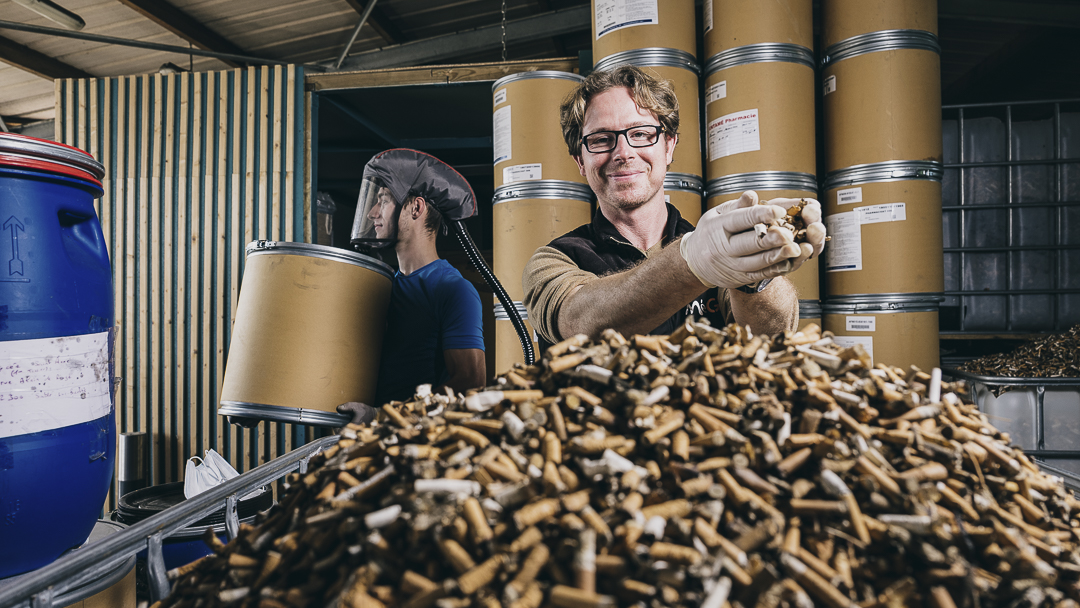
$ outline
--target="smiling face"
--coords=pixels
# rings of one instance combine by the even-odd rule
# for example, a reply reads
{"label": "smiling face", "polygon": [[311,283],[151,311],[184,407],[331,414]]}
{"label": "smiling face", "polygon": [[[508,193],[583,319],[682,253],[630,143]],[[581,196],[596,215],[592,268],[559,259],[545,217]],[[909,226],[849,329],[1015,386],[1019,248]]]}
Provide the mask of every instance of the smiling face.
{"label": "smiling face", "polygon": [[397,226],[395,215],[397,210],[397,206],[388,188],[383,187],[378,190],[377,201],[372,207],[368,214],[368,218],[373,222],[376,238],[381,239],[390,239],[394,238]]}
{"label": "smiling face", "polygon": [[[677,138],[663,132],[656,144],[648,147],[634,148],[628,145],[625,137],[619,136],[614,150],[602,153],[589,153],[582,145],[575,159],[580,171],[596,194],[601,207],[614,211],[629,211],[658,200],[663,205],[663,183],[668,166],[671,162]],[[628,88],[618,87],[597,94],[588,102],[582,132],[587,135],[600,131],[617,131],[640,125],[659,125],[659,120],[654,113],[637,106]]]}

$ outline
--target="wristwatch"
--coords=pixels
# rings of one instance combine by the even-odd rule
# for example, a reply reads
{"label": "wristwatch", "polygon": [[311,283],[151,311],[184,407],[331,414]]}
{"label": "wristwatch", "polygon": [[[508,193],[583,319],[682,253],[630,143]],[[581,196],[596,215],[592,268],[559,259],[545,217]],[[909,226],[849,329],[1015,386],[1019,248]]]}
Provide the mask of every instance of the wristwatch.
{"label": "wristwatch", "polygon": [[753,283],[737,287],[736,290],[749,294],[755,294],[763,291],[772,280],[772,278],[767,278],[756,283]]}

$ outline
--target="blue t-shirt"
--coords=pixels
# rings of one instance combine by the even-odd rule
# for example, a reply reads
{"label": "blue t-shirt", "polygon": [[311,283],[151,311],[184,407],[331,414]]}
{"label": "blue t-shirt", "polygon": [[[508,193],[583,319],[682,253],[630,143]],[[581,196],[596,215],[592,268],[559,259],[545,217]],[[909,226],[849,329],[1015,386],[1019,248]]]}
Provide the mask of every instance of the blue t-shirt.
{"label": "blue t-shirt", "polygon": [[477,290],[462,275],[445,260],[439,259],[406,276],[399,272],[394,277],[381,358],[376,401],[377,407],[391,400],[406,400],[412,397],[417,385],[428,384],[436,386],[445,382],[448,378],[443,351],[449,349],[484,349],[481,302]]}

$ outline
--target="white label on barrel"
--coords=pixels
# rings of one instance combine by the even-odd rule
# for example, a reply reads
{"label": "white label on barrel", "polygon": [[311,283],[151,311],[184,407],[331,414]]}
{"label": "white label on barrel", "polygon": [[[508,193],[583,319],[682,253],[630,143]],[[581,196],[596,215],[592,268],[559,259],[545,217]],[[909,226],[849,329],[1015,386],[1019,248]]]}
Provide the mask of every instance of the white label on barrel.
{"label": "white label on barrel", "polygon": [[836,335],[832,338],[836,344],[844,348],[850,348],[860,343],[873,362],[873,337],[867,336],[844,336]]}
{"label": "white label on barrel", "polygon": [[757,108],[733,113],[718,118],[709,123],[708,132],[710,161],[740,153],[760,150],[760,140],[758,114]]}
{"label": "white label on barrel", "polygon": [[671,198],[669,194],[665,194],[665,203],[670,204],[671,200]]}
{"label": "white label on barrel", "polygon": [[493,133],[494,165],[512,158],[511,107],[513,106],[508,105],[493,112]]}
{"label": "white label on barrel", "polygon": [[849,204],[862,202],[862,191],[861,187],[854,187],[856,188],[843,189],[837,191],[837,204]]}
{"label": "white label on barrel", "polygon": [[503,87],[496,91],[493,97],[493,107],[495,107],[507,101],[507,88]]}
{"label": "white label on barrel", "polygon": [[595,0],[596,39],[617,30],[629,27],[658,24],[658,0]]}
{"label": "white label on barrel", "polygon": [[536,163],[534,164],[528,164],[511,166],[503,168],[503,183],[508,184],[519,181],[534,180],[538,180],[542,179],[542,163]]}
{"label": "white label on barrel", "polygon": [[0,342],[0,438],[39,432],[88,422],[108,415],[112,406],[109,367],[109,331],[96,334]]}
{"label": "white label on barrel", "polygon": [[829,215],[825,219],[828,234],[833,238],[824,251],[827,272],[850,271],[862,270],[861,226],[854,211]]}
{"label": "white label on barrel", "polygon": [[705,0],[703,4],[704,33],[709,33],[713,28],[713,0]]}
{"label": "white label on barrel", "polygon": [[823,95],[827,95],[831,93],[836,91],[836,79],[835,75],[827,77],[824,81],[823,86]]}
{"label": "white label on barrel", "polygon": [[726,81],[722,81],[709,87],[706,91],[706,104],[710,103],[726,98]]}
{"label": "white label on barrel", "polygon": [[846,316],[845,321],[846,331],[874,332],[876,324],[876,317],[872,316]]}
{"label": "white label on barrel", "polygon": [[887,222],[906,221],[906,207],[905,203],[890,203],[857,208],[855,211],[858,216],[859,224],[869,224]]}

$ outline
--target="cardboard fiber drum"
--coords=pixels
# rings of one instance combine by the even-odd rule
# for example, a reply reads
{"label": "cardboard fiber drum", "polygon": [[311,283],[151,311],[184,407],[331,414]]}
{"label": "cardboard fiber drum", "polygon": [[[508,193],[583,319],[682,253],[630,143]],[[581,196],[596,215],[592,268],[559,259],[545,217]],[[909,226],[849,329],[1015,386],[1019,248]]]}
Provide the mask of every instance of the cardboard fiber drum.
{"label": "cardboard fiber drum", "polygon": [[823,329],[834,333],[836,343],[846,346],[861,344],[871,357],[875,365],[881,363],[906,369],[913,364],[925,372],[940,366],[938,301],[912,299],[871,301],[858,304],[842,304],[826,301],[823,306]]}
{"label": "cardboard fiber drum", "polygon": [[390,297],[392,269],[378,260],[342,249],[301,243],[257,241],[247,245],[246,263],[218,409],[219,414],[314,425],[343,426],[350,417],[336,413],[336,405],[354,400],[375,405],[374,401],[385,322]]}
{"label": "cardboard fiber drum", "polygon": [[[495,327],[495,373],[502,373],[511,369],[515,363],[524,363],[523,354],[520,341],[512,323],[503,306],[496,301],[494,305]],[[524,305],[520,302],[514,302],[522,319],[538,360],[539,356],[536,333],[528,319]]]}
{"label": "cardboard fiber drum", "polygon": [[712,57],[706,67],[705,95],[707,176],[712,179],[735,174],[764,171],[778,171],[814,174],[816,170],[813,54],[805,47],[783,44],[761,44],[734,49]]}
{"label": "cardboard fiber drum", "polygon": [[812,324],[816,325],[820,327],[822,323],[822,310],[819,300],[799,300],[799,319],[797,328],[800,332]]}
{"label": "cardboard fiber drum", "polygon": [[664,48],[680,50],[696,59],[697,35],[694,0],[592,0],[592,47],[594,65],[611,55],[624,51],[649,48]]}
{"label": "cardboard fiber drum", "polygon": [[771,0],[767,3],[756,0],[703,0],[703,24],[705,58],[727,50],[759,43],[782,43],[798,45],[812,50],[813,44],[812,0]]}
{"label": "cardboard fiber drum", "polygon": [[592,220],[592,190],[586,185],[545,180],[538,182],[524,182],[501,188],[494,194],[492,211],[493,225],[493,270],[497,277],[502,277],[507,294],[516,302],[524,298],[521,277],[526,264],[536,249]]}
{"label": "cardboard fiber drum", "polygon": [[701,118],[699,84],[699,68],[692,56],[677,50],[667,49],[643,49],[613,55],[596,64],[595,70],[605,70],[624,65],[635,65],[657,77],[671,82],[678,100],[680,121],[678,142],[675,149],[672,164],[667,168],[670,172],[702,176]]}
{"label": "cardboard fiber drum", "polygon": [[826,171],[830,172],[853,166],[897,160],[942,161],[940,58],[936,38],[924,32],[914,32],[914,37],[873,40],[870,44],[852,47],[843,53],[831,54],[823,70],[823,110]]}
{"label": "cardboard fiber drum", "polygon": [[668,172],[665,178],[664,183],[665,201],[676,207],[682,217],[691,223],[696,225],[701,216],[704,190],[703,183],[700,177],[692,175],[673,173]]}
{"label": "cardboard fiber drum", "polygon": [[[710,209],[724,202],[738,198],[744,191],[753,190],[758,194],[760,202],[780,198],[817,198],[816,181],[813,175],[776,172],[761,172],[730,176],[709,182],[706,206]],[[819,256],[807,260],[798,270],[786,276],[796,288],[801,307],[805,302],[817,306],[820,294]]]}
{"label": "cardboard fiber drum", "polygon": [[824,0],[822,8],[822,45],[827,48],[839,42],[862,34],[887,30],[922,30],[936,35],[938,31],[937,24],[938,11],[937,0]]}
{"label": "cardboard fiber drum", "polygon": [[525,180],[557,180],[586,183],[568,149],[562,135],[559,116],[559,107],[563,100],[584,78],[576,74],[554,71],[535,71],[515,74],[498,79],[493,86],[494,188]]}
{"label": "cardboard fiber drum", "polygon": [[848,169],[828,176],[825,181],[825,197],[822,202],[827,230],[832,239],[824,252],[826,299],[861,297],[873,299],[888,294],[941,294],[944,289],[941,184],[943,169],[939,163],[913,162],[894,162]]}

